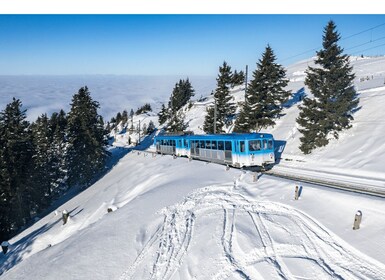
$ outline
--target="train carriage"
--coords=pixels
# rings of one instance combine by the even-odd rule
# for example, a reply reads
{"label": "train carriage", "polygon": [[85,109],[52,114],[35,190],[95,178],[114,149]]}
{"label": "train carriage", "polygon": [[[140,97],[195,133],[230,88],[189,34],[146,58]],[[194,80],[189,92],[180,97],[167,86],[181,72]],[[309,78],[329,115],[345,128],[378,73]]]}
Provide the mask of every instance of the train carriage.
{"label": "train carriage", "polygon": [[234,134],[182,135],[165,135],[157,136],[154,142],[157,153],[167,154],[186,157],[224,164],[236,167],[255,166],[265,166],[275,163],[274,148],[274,139],[271,134],[263,133]]}

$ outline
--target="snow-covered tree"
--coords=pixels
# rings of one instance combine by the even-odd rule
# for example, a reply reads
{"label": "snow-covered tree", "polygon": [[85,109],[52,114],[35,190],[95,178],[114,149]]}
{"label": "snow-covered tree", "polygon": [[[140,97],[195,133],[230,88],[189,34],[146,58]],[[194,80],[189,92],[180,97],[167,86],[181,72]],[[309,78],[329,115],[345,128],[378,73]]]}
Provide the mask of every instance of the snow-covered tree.
{"label": "snow-covered tree", "polygon": [[[231,68],[225,61],[222,66],[219,67],[219,73],[217,79],[217,86],[214,95],[214,100],[216,108],[216,133],[224,132],[224,127],[228,124],[228,120],[234,115],[236,108],[234,102],[232,102],[232,97],[230,93],[230,87],[232,83],[232,75]],[[214,109],[208,109],[204,124],[205,132],[207,133],[211,133],[212,123],[214,119]]]}
{"label": "snow-covered tree", "polygon": [[238,119],[236,122],[234,131],[244,132],[255,131],[259,131],[263,128],[275,125],[275,119],[279,117],[282,111],[282,104],[285,103],[290,95],[290,91],[284,90],[288,83],[285,70],[281,65],[276,63],[276,58],[272,48],[268,45],[263,53],[262,58],[258,61],[256,70],[253,73],[253,78],[250,82],[245,95],[245,102]]}
{"label": "snow-covered tree", "polygon": [[23,226],[30,219],[31,215],[30,207],[33,203],[31,202],[32,186],[30,180],[32,165],[32,147],[31,134],[29,128],[30,124],[26,119],[26,110],[22,110],[22,104],[20,100],[13,98],[13,101],[7,105],[4,111],[0,112],[0,211],[0,234],[3,238],[9,236]]}
{"label": "snow-covered tree", "polygon": [[352,72],[353,69],[349,62],[349,55],[343,54],[343,50],[338,44],[340,36],[336,30],[336,24],[330,20],[324,30],[323,43],[323,48],[317,52],[316,67],[307,67],[305,83],[308,87],[315,98],[305,97],[303,103],[300,107],[300,112],[297,121],[301,128],[299,130],[304,136],[300,138],[301,142],[300,149],[306,154],[311,152],[314,148],[324,146],[328,144],[331,137],[338,139],[339,132],[343,130],[351,127],[352,114],[359,102],[353,83],[355,75]]}
{"label": "snow-covered tree", "polygon": [[69,185],[88,185],[92,179],[104,169],[106,159],[108,154],[105,149],[106,142],[103,118],[96,112],[99,107],[99,103],[92,100],[90,93],[87,87],[83,87],[72,97],[71,109],[68,115],[68,121],[67,132],[68,144],[66,156],[66,160],[68,172],[68,181]]}

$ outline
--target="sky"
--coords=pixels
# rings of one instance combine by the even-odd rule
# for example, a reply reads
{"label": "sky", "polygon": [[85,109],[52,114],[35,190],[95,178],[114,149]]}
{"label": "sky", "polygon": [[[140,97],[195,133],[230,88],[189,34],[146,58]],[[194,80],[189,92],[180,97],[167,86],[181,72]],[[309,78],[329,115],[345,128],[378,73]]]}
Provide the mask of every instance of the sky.
{"label": "sky", "polygon": [[38,9],[28,13],[17,13],[0,14],[0,75],[74,75],[103,74],[126,75],[205,75],[216,76],[220,65],[225,61],[235,70],[244,70],[247,64],[252,71],[267,45],[271,46],[277,58],[277,62],[287,66],[315,55],[315,51],[321,49],[323,30],[329,20],[334,20],[342,37],[340,44],[350,55],[385,55],[385,14],[223,14],[181,14],[175,13],[102,14],[70,13],[66,14],[50,13],[50,9],[40,14]]}

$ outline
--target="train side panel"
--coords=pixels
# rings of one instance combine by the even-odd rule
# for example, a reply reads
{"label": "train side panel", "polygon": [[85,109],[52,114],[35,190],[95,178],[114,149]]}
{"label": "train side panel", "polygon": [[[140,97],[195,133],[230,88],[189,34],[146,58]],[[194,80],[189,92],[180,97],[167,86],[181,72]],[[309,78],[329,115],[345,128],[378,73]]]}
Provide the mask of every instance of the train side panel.
{"label": "train side panel", "polygon": [[259,134],[253,133],[251,134],[235,134],[213,135],[173,136],[163,136],[157,137],[155,141],[156,149],[158,153],[189,157],[202,160],[239,167],[256,166],[263,166],[275,163],[274,150],[274,140],[271,134]]}

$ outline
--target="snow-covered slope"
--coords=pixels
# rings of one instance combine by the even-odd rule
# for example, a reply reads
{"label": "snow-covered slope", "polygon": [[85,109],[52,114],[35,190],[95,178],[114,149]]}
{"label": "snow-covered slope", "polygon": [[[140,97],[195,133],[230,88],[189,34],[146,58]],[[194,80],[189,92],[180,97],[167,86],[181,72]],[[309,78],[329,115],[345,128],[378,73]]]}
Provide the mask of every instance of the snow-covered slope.
{"label": "snow-covered slope", "polygon": [[[299,200],[294,200],[295,183],[263,175],[254,183],[252,173],[234,169],[227,171],[224,166],[168,156],[159,156],[113,146],[112,151],[117,157],[126,154],[102,179],[40,220],[10,241],[11,247],[9,253],[0,256],[0,279],[214,279],[385,279],[385,245],[383,231],[385,206],[384,199],[313,186],[305,185]],[[385,187],[385,147],[383,143],[385,112],[381,107],[385,102],[385,57],[370,58],[353,58],[352,62],[357,76],[355,83],[360,95],[360,110],[356,112],[353,128],[343,133],[339,139],[307,156],[302,155],[298,149],[299,137],[295,121],[298,114],[298,96],[304,89],[304,72],[310,61],[302,61],[288,68],[290,87],[296,95],[275,128],[269,130],[284,147],[282,158],[276,168],[304,171],[328,178],[343,174],[356,182],[376,179],[379,186]],[[185,114],[191,130],[201,132],[206,105],[210,104],[212,96],[205,101],[197,102]],[[361,228],[353,231],[354,216],[359,209],[363,214]],[[125,146],[126,134],[118,132],[114,146]],[[242,101],[244,94],[242,86],[233,90],[235,102]],[[68,224],[62,225],[61,214],[64,209],[71,213]],[[137,116],[137,120],[156,119],[155,115]]]}

